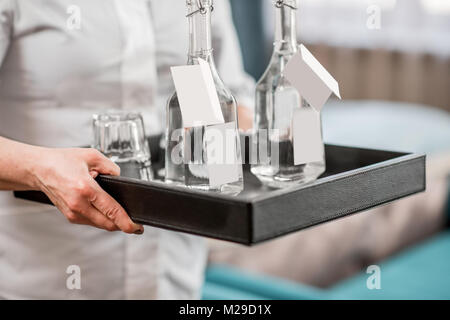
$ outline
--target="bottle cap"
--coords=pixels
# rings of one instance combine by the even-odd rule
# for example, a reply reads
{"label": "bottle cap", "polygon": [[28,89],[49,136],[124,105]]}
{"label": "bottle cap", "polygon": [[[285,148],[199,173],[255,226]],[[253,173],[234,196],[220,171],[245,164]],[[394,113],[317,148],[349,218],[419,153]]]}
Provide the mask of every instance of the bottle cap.
{"label": "bottle cap", "polygon": [[297,9],[298,7],[298,1],[296,0],[273,0],[274,5],[279,8],[281,8],[285,6],[289,7],[292,9]]}
{"label": "bottle cap", "polygon": [[208,10],[213,11],[213,0],[186,0],[186,4],[188,8],[188,16],[192,15],[198,12],[205,14]]}

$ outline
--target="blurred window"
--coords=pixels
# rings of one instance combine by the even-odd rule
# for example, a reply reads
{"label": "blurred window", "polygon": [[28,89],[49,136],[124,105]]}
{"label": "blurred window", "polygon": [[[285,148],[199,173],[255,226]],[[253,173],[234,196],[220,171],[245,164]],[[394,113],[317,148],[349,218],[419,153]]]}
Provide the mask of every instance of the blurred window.
{"label": "blurred window", "polygon": [[427,12],[428,12],[432,14],[441,15],[450,15],[450,1],[446,0],[423,0],[421,1]]}
{"label": "blurred window", "polygon": [[[401,51],[429,53],[446,57],[450,56],[450,0],[299,0],[300,5],[299,16],[299,36],[301,41],[307,43],[322,43],[337,46],[361,48],[382,48]],[[273,14],[272,1],[265,0],[265,32],[268,40],[273,38]],[[368,25],[368,21],[373,18],[379,11],[379,28]]]}

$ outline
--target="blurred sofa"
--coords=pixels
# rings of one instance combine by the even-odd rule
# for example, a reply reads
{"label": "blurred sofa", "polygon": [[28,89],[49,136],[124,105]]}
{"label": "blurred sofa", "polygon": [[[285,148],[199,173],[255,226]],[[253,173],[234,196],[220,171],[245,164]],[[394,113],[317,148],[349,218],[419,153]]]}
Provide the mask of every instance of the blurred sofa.
{"label": "blurred sofa", "polygon": [[304,285],[279,278],[249,272],[227,266],[217,265],[210,266],[206,273],[206,279],[203,291],[203,299],[213,300],[218,299],[266,299],[305,300],[336,299],[341,300],[356,299],[361,300],[390,299],[415,300],[422,299],[445,300],[450,299],[450,276],[448,272],[450,265],[450,231],[446,230],[422,244],[414,247],[380,264],[381,276],[380,289],[369,290],[366,284],[369,275],[363,272],[326,290]]}
{"label": "blurred sofa", "polygon": [[[323,299],[411,299],[423,298],[444,299],[450,298],[450,277],[447,271],[450,264],[450,232],[446,228],[449,220],[450,128],[450,113],[426,106],[398,103],[370,101],[330,101],[323,110],[324,139],[329,143],[423,153],[427,153],[427,191],[377,208],[274,240],[250,248],[211,240],[210,265],[207,271],[204,292],[204,299],[222,298]],[[365,269],[373,263],[381,267],[382,290],[367,290]]]}

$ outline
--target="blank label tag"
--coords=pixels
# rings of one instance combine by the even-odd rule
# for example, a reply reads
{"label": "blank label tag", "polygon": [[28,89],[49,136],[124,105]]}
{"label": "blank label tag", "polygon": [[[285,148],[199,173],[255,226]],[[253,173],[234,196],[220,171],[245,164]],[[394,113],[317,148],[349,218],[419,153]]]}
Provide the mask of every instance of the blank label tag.
{"label": "blank label tag", "polygon": [[295,109],[292,121],[292,134],[294,150],[294,164],[299,165],[323,160],[324,152],[321,129],[320,113],[312,108],[303,108],[305,107]]}
{"label": "blank label tag", "polygon": [[333,93],[340,98],[339,87],[338,83],[311,53],[304,45],[300,45],[300,50],[290,59],[283,72],[289,82],[294,86],[310,105],[320,112],[322,108],[332,93]]}
{"label": "blank label tag", "polygon": [[221,109],[219,100],[211,72],[209,65],[206,61],[199,59],[199,65],[179,66],[170,68],[175,86],[179,102],[183,120],[183,126],[188,127],[203,126],[224,123],[224,119]]}
{"label": "blank label tag", "polygon": [[208,126],[205,132],[205,136],[207,155],[207,163],[210,187],[218,187],[224,184],[230,183],[238,181],[242,173],[242,166],[240,162],[240,152],[238,155],[237,147],[240,147],[240,143],[237,145],[237,131],[235,121],[223,124]]}

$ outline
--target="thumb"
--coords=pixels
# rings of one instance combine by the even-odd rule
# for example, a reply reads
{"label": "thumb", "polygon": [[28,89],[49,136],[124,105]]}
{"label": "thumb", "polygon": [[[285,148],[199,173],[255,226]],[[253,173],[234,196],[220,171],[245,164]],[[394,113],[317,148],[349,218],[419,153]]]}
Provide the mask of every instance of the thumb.
{"label": "thumb", "polygon": [[120,176],[120,170],[119,166],[109,159],[104,155],[100,152],[94,149],[92,149],[93,156],[89,160],[88,164],[91,175],[101,174],[106,175]]}

